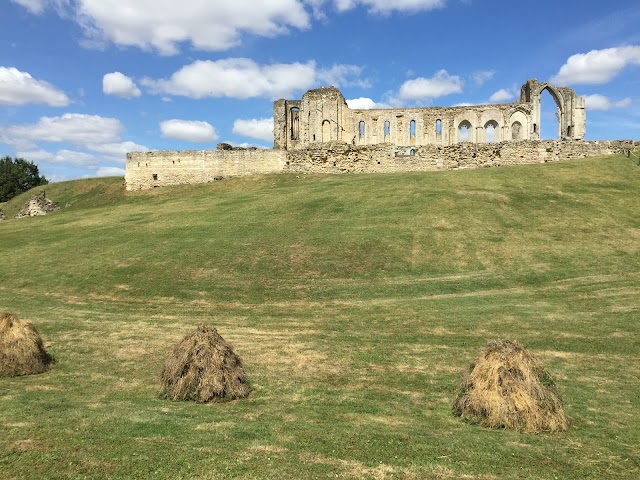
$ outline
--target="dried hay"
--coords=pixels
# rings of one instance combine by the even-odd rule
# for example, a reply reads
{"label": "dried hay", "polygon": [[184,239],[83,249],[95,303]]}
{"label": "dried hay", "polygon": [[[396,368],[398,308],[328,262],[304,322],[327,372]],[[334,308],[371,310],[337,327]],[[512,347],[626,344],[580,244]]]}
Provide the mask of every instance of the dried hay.
{"label": "dried hay", "polygon": [[490,428],[507,428],[525,432],[533,432],[548,431],[555,432],[567,430],[569,424],[569,420],[551,377],[533,355],[514,340],[496,340],[488,343],[485,352],[473,363],[463,375],[453,405],[453,413],[472,423],[477,423]]}
{"label": "dried hay", "polygon": [[159,396],[173,400],[194,400],[200,403],[229,400],[246,397],[250,392],[243,363],[239,356],[234,353],[232,345],[228,343],[220,336],[215,328],[204,326],[200,326],[176,345],[171,354],[166,360],[161,377],[161,387]]}
{"label": "dried hay", "polygon": [[17,376],[34,374],[44,372],[55,359],[45,351],[42,340],[36,328],[32,323],[18,319],[14,314],[5,312],[0,314],[0,376]]}

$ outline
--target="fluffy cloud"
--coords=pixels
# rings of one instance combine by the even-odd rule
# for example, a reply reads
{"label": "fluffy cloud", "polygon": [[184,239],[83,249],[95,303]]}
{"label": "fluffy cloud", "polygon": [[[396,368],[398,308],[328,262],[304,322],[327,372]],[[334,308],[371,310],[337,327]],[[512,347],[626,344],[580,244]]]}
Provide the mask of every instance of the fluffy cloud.
{"label": "fluffy cloud", "polygon": [[375,13],[388,14],[395,11],[404,12],[411,12],[426,11],[444,7],[447,0],[334,0],[336,8],[340,11],[349,10],[359,5],[367,7],[370,12]]}
{"label": "fluffy cloud", "polygon": [[64,93],[45,81],[35,79],[28,73],[19,71],[18,69],[11,67],[0,67],[0,104],[11,105],[20,105],[29,103],[42,104],[46,104],[50,106],[65,106],[69,104],[69,99]]}
{"label": "fluffy cloud", "polygon": [[640,65],[640,46],[626,46],[599,50],[593,50],[587,53],[572,55],[551,80],[551,82],[562,85],[583,84],[604,84],[608,82],[620,73],[622,69],[629,65]]}
{"label": "fluffy cloud", "polygon": [[631,98],[626,98],[622,100],[616,101],[611,101],[608,97],[598,94],[584,96],[585,100],[585,105],[586,109],[591,110],[608,110],[612,108],[624,108],[630,106],[632,102]]}
{"label": "fluffy cloud", "polygon": [[489,99],[490,102],[495,103],[500,103],[509,102],[515,99],[516,93],[508,89],[500,89],[492,94]]}
{"label": "fluffy cloud", "polygon": [[[225,50],[239,44],[243,35],[248,34],[269,37],[286,33],[292,28],[308,29],[310,17],[301,0],[274,0],[259,2],[252,0],[183,0],[179,2],[172,0],[76,0],[49,0],[61,10],[61,15],[74,19],[83,29],[89,44],[111,42],[123,46],[130,46],[156,51],[164,55],[178,54],[180,44],[184,42],[191,44],[195,49],[215,51]],[[39,0],[13,0],[34,13],[41,13],[47,2]]]}
{"label": "fluffy cloud", "polygon": [[163,137],[192,142],[211,142],[217,139],[218,136],[213,126],[206,122],[202,121],[193,121],[174,119],[161,122],[160,126]]}
{"label": "fluffy cloud", "polygon": [[404,82],[400,88],[398,98],[402,101],[416,101],[436,98],[454,93],[458,93],[462,92],[463,80],[458,76],[450,75],[444,70],[440,70],[432,78],[425,78],[421,77]]}
{"label": "fluffy cloud", "polygon": [[477,71],[472,74],[472,78],[475,84],[479,86],[483,85],[485,83],[493,78],[496,72],[493,70],[484,70],[482,71]]}
{"label": "fluffy cloud", "polygon": [[314,62],[300,63],[260,65],[248,58],[231,58],[214,61],[197,61],[183,67],[167,79],[154,80],[147,77],[140,82],[149,89],[151,93],[160,94],[179,95],[197,99],[208,97],[229,97],[243,99],[258,97],[266,97],[272,99],[291,97],[296,91],[307,90],[323,79],[331,79],[336,87],[350,82],[358,83],[357,79],[351,77],[360,75],[360,68],[348,65],[335,65],[328,69],[317,69]]}
{"label": "fluffy cloud", "polygon": [[42,13],[46,6],[47,0],[10,0],[24,7],[32,13],[37,14]]}
{"label": "fluffy cloud", "polygon": [[119,72],[104,74],[103,81],[103,93],[125,98],[130,98],[139,97],[141,93],[140,89],[135,84],[132,79]]}
{"label": "fluffy cloud", "polygon": [[273,141],[273,118],[266,118],[262,119],[252,119],[248,120],[238,119],[234,121],[233,129],[232,132],[238,135],[262,140],[270,142]]}
{"label": "fluffy cloud", "polygon": [[372,99],[365,97],[361,97],[354,99],[347,99],[346,101],[349,108],[352,109],[362,110],[380,108]]}
{"label": "fluffy cloud", "polygon": [[68,113],[58,117],[41,117],[37,123],[24,125],[10,126],[6,128],[6,143],[14,144],[16,142],[66,142],[82,146],[93,144],[115,143],[119,141],[123,127],[119,120],[95,115]]}
{"label": "fluffy cloud", "polygon": [[[124,164],[126,153],[132,151],[149,151],[148,147],[129,141],[121,141],[121,135],[124,129],[119,120],[92,115],[68,113],[59,117],[42,117],[35,124],[9,125],[0,130],[0,142],[14,146],[17,155],[32,161],[66,166],[84,169],[85,175],[92,174],[101,167],[111,167],[111,163]],[[39,145],[45,143],[61,144],[56,151],[49,151]]]}
{"label": "fluffy cloud", "polygon": [[323,8],[330,3],[340,12],[362,7],[371,13],[386,15],[394,12],[415,13],[444,7],[447,0],[270,0],[259,2],[252,0],[183,0],[179,2],[166,0],[11,0],[35,14],[40,14],[49,6],[53,6],[61,17],[73,19],[83,30],[85,35],[84,45],[101,45],[109,42],[122,46],[127,46],[156,51],[164,55],[173,55],[179,52],[181,44],[187,43],[197,50],[222,51],[237,46],[245,35],[268,37],[286,34],[293,29],[302,30],[309,28],[312,14],[317,18],[326,17]]}

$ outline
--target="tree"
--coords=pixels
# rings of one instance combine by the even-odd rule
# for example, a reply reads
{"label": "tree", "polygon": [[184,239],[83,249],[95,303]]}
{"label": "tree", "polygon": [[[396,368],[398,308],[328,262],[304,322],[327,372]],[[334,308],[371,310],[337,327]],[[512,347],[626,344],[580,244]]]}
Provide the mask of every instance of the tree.
{"label": "tree", "polygon": [[38,167],[31,162],[21,158],[14,159],[9,156],[0,159],[0,202],[5,202],[21,193],[30,189],[36,186],[48,184],[48,180],[39,174]]}

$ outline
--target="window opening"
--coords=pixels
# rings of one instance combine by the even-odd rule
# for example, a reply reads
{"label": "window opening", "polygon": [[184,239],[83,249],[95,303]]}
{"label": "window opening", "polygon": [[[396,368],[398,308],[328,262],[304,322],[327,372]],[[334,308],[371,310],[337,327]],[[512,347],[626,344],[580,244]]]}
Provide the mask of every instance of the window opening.
{"label": "window opening", "polygon": [[290,110],[290,121],[291,127],[290,136],[291,140],[299,140],[299,108],[293,106]]}
{"label": "window opening", "polygon": [[490,120],[485,125],[485,140],[487,143],[491,143],[496,141],[496,134],[498,127],[498,125],[496,121]]}
{"label": "window opening", "polygon": [[469,122],[465,120],[465,121],[461,122],[459,126],[459,140],[460,142],[464,142],[469,141],[469,137],[471,126]]}

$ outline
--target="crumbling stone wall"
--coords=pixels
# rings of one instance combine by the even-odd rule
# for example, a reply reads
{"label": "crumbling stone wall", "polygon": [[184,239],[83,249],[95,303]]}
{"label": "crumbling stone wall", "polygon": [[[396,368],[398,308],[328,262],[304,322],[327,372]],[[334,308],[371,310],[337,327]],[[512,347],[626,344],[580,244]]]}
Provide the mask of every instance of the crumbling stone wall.
{"label": "crumbling stone wall", "polygon": [[368,145],[357,145],[336,141],[315,144],[306,149],[282,150],[254,150],[178,151],[138,152],[127,154],[126,184],[128,191],[170,185],[194,183],[204,183],[230,176],[290,172],[341,173],[431,171],[463,169],[551,162],[624,153],[640,147],[640,142],[630,141],[548,141],[524,140],[515,142],[476,143],[466,142],[450,145],[420,145],[413,147],[398,147],[388,143]]}
{"label": "crumbling stone wall", "polygon": [[554,86],[531,79],[522,86],[519,101],[509,104],[445,107],[351,110],[340,91],[334,87],[324,87],[307,91],[300,100],[279,100],[274,103],[274,148],[288,150],[306,149],[319,143],[340,142],[361,146],[388,143],[398,146],[451,145],[464,142],[479,143],[489,143],[505,141],[536,140],[540,139],[540,96],[547,89],[557,103],[559,122],[558,139],[583,139],[586,131],[586,118],[583,99],[570,88]]}
{"label": "crumbling stone wall", "polygon": [[222,148],[218,150],[133,152],[127,154],[125,180],[127,190],[137,190],[163,186],[183,184],[205,183],[221,179],[225,177],[271,173],[284,170],[286,160],[286,152],[281,150],[247,149],[232,148],[230,149]]}
{"label": "crumbling stone wall", "polygon": [[60,209],[59,205],[46,197],[45,191],[43,191],[38,193],[23,205],[23,206],[15,216],[15,218],[42,216]]}
{"label": "crumbling stone wall", "polygon": [[577,141],[573,142],[551,141],[527,141],[476,144],[468,142],[451,145],[423,145],[412,148],[413,154],[406,155],[406,148],[396,147],[390,144],[359,146],[336,143],[316,145],[307,149],[288,152],[287,171],[327,173],[434,171],[554,162],[575,159],[624,153],[637,147],[640,143],[631,141]]}

